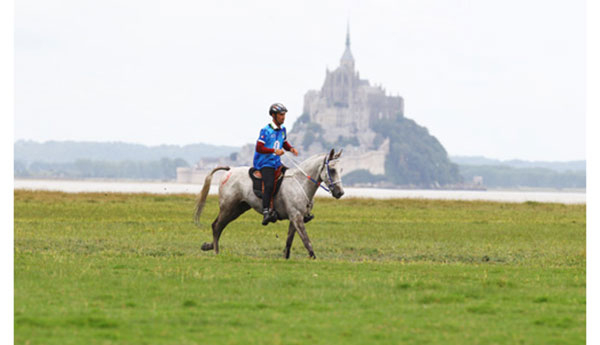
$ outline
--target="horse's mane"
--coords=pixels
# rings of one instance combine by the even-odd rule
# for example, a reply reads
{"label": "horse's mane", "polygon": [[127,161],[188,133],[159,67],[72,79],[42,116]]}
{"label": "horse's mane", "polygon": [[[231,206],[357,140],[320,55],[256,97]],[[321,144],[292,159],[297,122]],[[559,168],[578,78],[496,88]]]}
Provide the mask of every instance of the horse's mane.
{"label": "horse's mane", "polygon": [[[305,170],[315,164],[315,161],[323,161],[325,158],[326,154],[316,154],[304,160],[298,164],[303,170]],[[299,170],[294,166],[290,167],[294,169],[295,170]]]}
{"label": "horse's mane", "polygon": [[[299,163],[297,163],[300,167],[301,169],[305,171],[311,167],[315,164],[321,164],[329,154],[330,153],[322,153],[320,154],[316,154],[306,159]],[[299,171],[295,165],[294,163],[290,168],[290,173],[294,174]],[[338,160],[339,159],[339,155],[337,155],[329,162],[333,162]]]}

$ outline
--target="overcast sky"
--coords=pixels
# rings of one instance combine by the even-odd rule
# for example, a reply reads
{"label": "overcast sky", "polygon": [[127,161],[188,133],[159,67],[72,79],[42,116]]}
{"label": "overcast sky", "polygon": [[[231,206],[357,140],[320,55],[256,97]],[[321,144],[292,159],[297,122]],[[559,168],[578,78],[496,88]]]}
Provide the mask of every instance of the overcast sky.
{"label": "overcast sky", "polygon": [[428,128],[451,155],[481,155],[496,159],[561,160],[585,159],[585,1],[483,0],[325,1],[111,1],[67,0],[63,1],[17,0],[15,20],[15,139],[54,140],[121,141],[148,145],[206,143],[238,146],[255,142],[260,129],[270,120],[267,113],[270,103],[282,102],[290,109],[286,122],[289,128],[301,113],[305,91],[322,87],[326,68],[335,69],[344,50],[346,23],[350,21],[351,47],[360,76],[374,84],[381,84],[389,94],[405,97],[405,116]]}

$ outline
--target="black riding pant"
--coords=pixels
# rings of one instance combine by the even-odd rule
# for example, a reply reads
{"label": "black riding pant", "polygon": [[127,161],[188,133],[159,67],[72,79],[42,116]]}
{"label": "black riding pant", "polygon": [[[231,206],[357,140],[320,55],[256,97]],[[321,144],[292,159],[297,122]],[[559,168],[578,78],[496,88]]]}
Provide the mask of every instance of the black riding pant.
{"label": "black riding pant", "polygon": [[262,197],[263,205],[263,209],[269,208],[274,187],[275,171],[277,169],[270,167],[264,167],[260,169],[264,185],[263,198]]}

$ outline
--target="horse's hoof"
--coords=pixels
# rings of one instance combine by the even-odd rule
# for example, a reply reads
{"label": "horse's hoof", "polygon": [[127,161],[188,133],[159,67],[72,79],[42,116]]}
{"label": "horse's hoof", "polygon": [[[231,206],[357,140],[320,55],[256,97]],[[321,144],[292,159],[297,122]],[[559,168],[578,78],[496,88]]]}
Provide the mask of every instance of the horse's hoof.
{"label": "horse's hoof", "polygon": [[311,259],[316,259],[316,257],[314,253],[315,252],[311,252],[310,251],[309,256]]}
{"label": "horse's hoof", "polygon": [[201,250],[205,251],[212,250],[213,248],[213,244],[211,243],[206,243],[206,242],[202,244],[201,249]]}

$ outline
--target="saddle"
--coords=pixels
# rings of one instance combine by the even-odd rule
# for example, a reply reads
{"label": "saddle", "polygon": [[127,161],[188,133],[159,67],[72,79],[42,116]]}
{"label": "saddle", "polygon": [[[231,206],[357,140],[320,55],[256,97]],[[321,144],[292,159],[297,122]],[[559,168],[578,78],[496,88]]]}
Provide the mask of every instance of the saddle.
{"label": "saddle", "polygon": [[[256,196],[260,199],[262,199],[264,191],[264,185],[261,172],[253,167],[249,168],[249,175],[253,182],[253,191]],[[271,202],[273,202],[274,197],[278,192],[282,183],[284,174],[287,169],[288,168],[282,165],[276,169],[275,174],[275,183],[272,197]]]}

